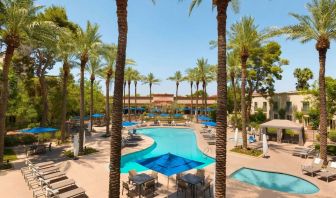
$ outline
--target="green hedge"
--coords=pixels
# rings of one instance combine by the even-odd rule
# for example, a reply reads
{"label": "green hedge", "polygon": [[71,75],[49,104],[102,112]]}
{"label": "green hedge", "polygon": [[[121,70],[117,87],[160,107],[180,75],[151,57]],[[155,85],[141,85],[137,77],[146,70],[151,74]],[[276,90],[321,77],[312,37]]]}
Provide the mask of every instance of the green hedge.
{"label": "green hedge", "polygon": [[328,138],[333,142],[336,142],[336,130],[331,130],[328,134]]}
{"label": "green hedge", "polygon": [[[336,145],[327,145],[327,151],[328,155],[336,156]],[[318,144],[316,144],[315,147],[316,150],[319,150],[320,149],[320,145]]]}
{"label": "green hedge", "polygon": [[5,146],[7,147],[11,147],[19,145],[26,145],[31,144],[35,142],[37,142],[37,137],[34,135],[29,134],[26,134],[22,135],[11,135],[5,136]]}

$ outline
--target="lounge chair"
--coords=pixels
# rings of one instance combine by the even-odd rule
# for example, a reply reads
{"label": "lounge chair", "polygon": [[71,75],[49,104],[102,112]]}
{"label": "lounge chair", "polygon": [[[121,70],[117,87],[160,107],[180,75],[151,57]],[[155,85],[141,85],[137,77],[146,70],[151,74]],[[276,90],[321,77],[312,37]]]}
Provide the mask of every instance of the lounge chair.
{"label": "lounge chair", "polygon": [[122,184],[122,196],[124,192],[124,188],[127,192],[127,197],[133,197],[137,196],[136,190],[134,186],[130,187],[128,183],[124,182]]}
{"label": "lounge chair", "polygon": [[155,179],[153,179],[145,183],[144,184],[140,192],[141,192],[141,195],[145,197],[154,197],[156,188],[156,183]]}
{"label": "lounge chair", "polygon": [[210,141],[207,141],[208,145],[216,145],[216,141],[214,140]]}
{"label": "lounge chair", "polygon": [[315,172],[316,173],[320,171],[321,171],[323,163],[323,160],[319,158],[314,158],[311,164],[312,165],[304,165],[301,167],[302,173],[310,173],[313,177]]}
{"label": "lounge chair", "polygon": [[76,188],[72,190],[61,193],[60,194],[58,190],[50,190],[50,189],[46,192],[49,194],[53,196],[51,197],[60,198],[66,198],[77,197],[77,196],[85,194],[85,190],[83,188],[79,187],[80,188]]}
{"label": "lounge chair", "polygon": [[180,180],[177,181],[177,197],[179,197],[179,192],[185,193],[185,198],[187,197],[187,193],[190,188],[189,187],[187,183],[180,179]]}
{"label": "lounge chair", "polygon": [[326,178],[327,182],[329,182],[329,178],[336,177],[336,162],[331,162],[331,160],[328,164],[327,168],[323,171],[322,171],[319,173],[317,174],[321,177],[319,178]]}
{"label": "lounge chair", "polygon": [[303,149],[295,148],[292,154],[292,155],[308,158],[310,156],[314,156],[315,154],[315,149],[313,148],[301,148]]}
{"label": "lounge chair", "polygon": [[53,190],[58,189],[60,189],[74,185],[75,185],[75,181],[72,179],[67,179],[60,181],[50,184],[48,184],[46,188],[48,187],[49,188]]}
{"label": "lounge chair", "polygon": [[123,145],[126,147],[132,147],[140,145],[136,142],[129,140],[125,139],[123,142]]}

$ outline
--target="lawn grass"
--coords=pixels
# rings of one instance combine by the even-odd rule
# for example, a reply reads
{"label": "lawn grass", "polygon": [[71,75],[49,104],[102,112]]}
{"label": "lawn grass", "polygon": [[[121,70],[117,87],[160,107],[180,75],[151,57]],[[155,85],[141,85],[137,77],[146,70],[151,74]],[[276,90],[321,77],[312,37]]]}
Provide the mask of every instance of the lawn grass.
{"label": "lawn grass", "polygon": [[244,149],[241,147],[236,147],[230,150],[230,151],[242,154],[251,156],[256,157],[260,157],[258,156],[262,155],[262,151],[260,150],[250,148],[246,149]]}
{"label": "lawn grass", "polygon": [[6,160],[12,161],[17,160],[17,158],[16,154],[13,149],[5,149],[4,152],[4,161],[8,161]]}

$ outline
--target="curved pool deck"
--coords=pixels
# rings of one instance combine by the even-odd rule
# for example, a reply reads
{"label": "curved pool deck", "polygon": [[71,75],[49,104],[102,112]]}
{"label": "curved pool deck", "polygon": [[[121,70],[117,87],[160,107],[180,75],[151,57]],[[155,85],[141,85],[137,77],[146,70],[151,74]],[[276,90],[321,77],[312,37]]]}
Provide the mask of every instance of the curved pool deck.
{"label": "curved pool deck", "polygon": [[152,127],[148,128],[142,128],[137,130],[137,133],[142,135],[153,139],[154,143],[150,146],[144,149],[133,152],[122,156],[121,163],[121,173],[127,173],[128,171],[133,169],[139,172],[149,170],[135,162],[138,160],[153,157],[168,153],[168,152],[177,155],[190,159],[197,161],[203,162],[205,164],[196,168],[202,168],[207,166],[215,162],[215,159],[207,155],[200,150],[198,146],[197,139],[196,135],[193,129],[187,128],[158,127]]}

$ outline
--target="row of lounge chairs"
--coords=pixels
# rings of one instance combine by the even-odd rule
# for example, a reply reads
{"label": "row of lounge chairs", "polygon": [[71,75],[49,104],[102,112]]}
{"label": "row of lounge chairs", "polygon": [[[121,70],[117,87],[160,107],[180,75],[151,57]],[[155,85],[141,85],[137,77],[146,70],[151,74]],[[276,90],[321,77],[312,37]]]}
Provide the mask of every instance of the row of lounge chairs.
{"label": "row of lounge chairs", "polygon": [[49,161],[35,164],[30,161],[27,158],[26,163],[27,166],[22,168],[21,172],[29,188],[33,190],[33,197],[35,198],[39,197],[54,198],[70,198],[85,195],[85,191],[83,188],[76,186],[75,181],[72,179],[67,178],[64,172],[60,171],[60,169],[53,161]]}
{"label": "row of lounge chairs", "polygon": [[329,181],[329,179],[332,178],[336,178],[336,160],[335,162],[329,161],[329,162],[326,168],[323,168],[323,160],[319,158],[314,158],[311,164],[307,165],[302,165],[301,169],[303,174],[306,173],[310,174],[313,178],[315,174],[316,175],[317,175],[321,178],[325,178],[328,183]]}
{"label": "row of lounge chairs", "polygon": [[215,139],[216,141],[216,134],[215,129],[209,128],[203,128],[201,132],[201,135],[202,133],[204,139],[207,141],[208,145],[214,145],[216,144]]}
{"label": "row of lounge chairs", "polygon": [[316,150],[313,148],[307,148],[298,147],[294,148],[294,149],[292,153],[293,155],[307,158],[310,157],[315,157],[316,155]]}

